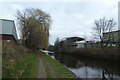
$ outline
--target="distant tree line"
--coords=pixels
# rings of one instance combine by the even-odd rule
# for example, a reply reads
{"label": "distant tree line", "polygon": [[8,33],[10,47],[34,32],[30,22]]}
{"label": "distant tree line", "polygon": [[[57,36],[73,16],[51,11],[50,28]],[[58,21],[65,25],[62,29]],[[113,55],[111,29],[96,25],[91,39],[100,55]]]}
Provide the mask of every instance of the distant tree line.
{"label": "distant tree line", "polygon": [[[111,39],[111,35],[113,34],[109,33],[109,36],[108,34],[107,38],[102,35],[107,32],[112,32],[114,27],[115,27],[116,23],[114,20],[115,19],[106,19],[104,16],[103,18],[97,19],[95,20],[93,24],[94,24],[93,29],[94,33],[93,37],[94,36],[98,39],[100,40],[97,42],[98,46],[100,45],[101,49],[102,48],[106,47],[109,43]],[[58,39],[60,38],[57,38],[54,44],[54,48],[56,51],[60,50],[64,51],[62,50],[66,50],[66,46],[65,48],[64,44],[61,43],[63,42]],[[67,50],[71,50],[69,49],[71,48],[67,49]]]}
{"label": "distant tree line", "polygon": [[54,51],[60,50],[59,49],[59,38],[57,38],[54,44]]}

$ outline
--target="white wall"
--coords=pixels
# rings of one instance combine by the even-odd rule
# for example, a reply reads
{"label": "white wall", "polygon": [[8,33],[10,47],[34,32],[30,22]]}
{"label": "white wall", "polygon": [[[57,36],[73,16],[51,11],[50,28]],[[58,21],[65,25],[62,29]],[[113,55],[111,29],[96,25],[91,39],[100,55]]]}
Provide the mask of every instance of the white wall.
{"label": "white wall", "polygon": [[118,3],[118,28],[120,31],[120,0]]}
{"label": "white wall", "polygon": [[16,29],[14,21],[10,20],[8,20],[0,19],[0,25],[1,23],[0,27],[2,27],[2,32],[0,32],[0,34],[9,34],[14,35],[15,39],[17,40],[18,39],[16,31]]}
{"label": "white wall", "polygon": [[13,26],[13,22],[12,21],[2,20],[2,34],[14,34],[12,32]]}
{"label": "white wall", "polygon": [[78,43],[76,48],[84,48],[84,43]]}
{"label": "white wall", "polygon": [[2,77],[2,47],[1,43],[2,45],[2,40],[0,40],[0,79],[3,80],[1,79]]}
{"label": "white wall", "polygon": [[2,20],[0,18],[0,34],[2,34]]}

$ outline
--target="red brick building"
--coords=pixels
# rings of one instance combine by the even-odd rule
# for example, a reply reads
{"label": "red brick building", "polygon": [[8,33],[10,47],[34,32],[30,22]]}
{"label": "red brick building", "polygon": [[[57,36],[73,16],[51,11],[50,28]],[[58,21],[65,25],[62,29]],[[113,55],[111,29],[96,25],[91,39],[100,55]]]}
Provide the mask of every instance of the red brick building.
{"label": "red brick building", "polygon": [[2,31],[0,31],[0,40],[2,40],[2,45],[13,46],[11,45],[16,45],[18,41],[18,39],[15,25],[14,21],[12,20],[0,19],[0,27]]}

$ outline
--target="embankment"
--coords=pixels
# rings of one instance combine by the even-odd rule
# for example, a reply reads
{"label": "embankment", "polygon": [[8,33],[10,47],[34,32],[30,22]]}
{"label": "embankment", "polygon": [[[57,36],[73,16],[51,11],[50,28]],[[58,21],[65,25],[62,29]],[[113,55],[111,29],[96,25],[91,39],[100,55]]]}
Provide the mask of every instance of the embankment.
{"label": "embankment", "polygon": [[107,60],[111,60],[120,61],[120,47],[107,47],[103,49],[99,48],[84,48],[76,49],[72,49],[65,51],[64,50],[62,51],[56,52],[59,53],[68,54],[77,55],[85,57],[93,58],[100,59],[105,60],[103,59]]}
{"label": "embankment", "polygon": [[15,47],[11,46],[3,46],[2,49],[2,77],[3,79],[10,78],[36,78],[37,76],[38,67],[37,69],[38,62],[38,59],[37,54],[29,50],[22,46],[13,46]]}

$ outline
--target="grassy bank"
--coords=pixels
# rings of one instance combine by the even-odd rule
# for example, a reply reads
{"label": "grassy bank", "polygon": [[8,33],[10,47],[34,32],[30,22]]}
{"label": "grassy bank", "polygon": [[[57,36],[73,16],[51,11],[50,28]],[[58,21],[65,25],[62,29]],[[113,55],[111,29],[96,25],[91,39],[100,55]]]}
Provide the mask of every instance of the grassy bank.
{"label": "grassy bank", "polygon": [[45,67],[45,71],[46,71],[47,78],[75,78],[75,76],[70,72],[66,69],[65,69],[64,65],[60,64],[58,61],[54,60],[50,57],[48,56],[44,53],[39,52],[39,55],[38,52],[34,52],[27,49],[21,46],[12,47],[4,46],[3,45],[2,52],[2,59],[3,57],[2,64],[2,77],[3,79],[8,78],[36,78],[38,77],[38,73],[39,65],[38,67],[39,62],[39,58],[40,56],[42,60]]}
{"label": "grassy bank", "polygon": [[11,47],[3,46],[2,51],[2,73],[3,71],[2,76],[4,78],[33,78],[37,77],[37,72],[38,68],[37,70],[38,59],[37,54],[36,54],[33,52],[32,52],[21,46]]}
{"label": "grassy bank", "polygon": [[75,78],[75,77],[71,72],[66,69],[65,69],[64,65],[61,64],[57,61],[53,59],[49,56],[44,53],[41,54],[41,55],[44,62],[45,68],[46,68],[47,78]]}
{"label": "grassy bank", "polygon": [[88,57],[100,59],[113,60],[120,61],[120,47],[107,47],[103,49],[99,48],[86,48],[76,49],[72,49],[65,52],[60,52],[58,53],[63,53],[77,55],[85,57]]}

